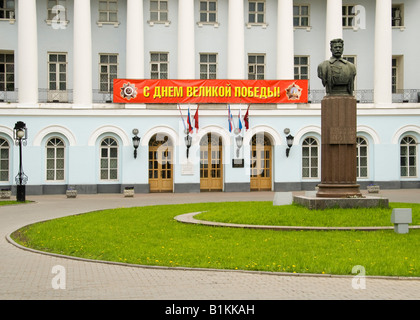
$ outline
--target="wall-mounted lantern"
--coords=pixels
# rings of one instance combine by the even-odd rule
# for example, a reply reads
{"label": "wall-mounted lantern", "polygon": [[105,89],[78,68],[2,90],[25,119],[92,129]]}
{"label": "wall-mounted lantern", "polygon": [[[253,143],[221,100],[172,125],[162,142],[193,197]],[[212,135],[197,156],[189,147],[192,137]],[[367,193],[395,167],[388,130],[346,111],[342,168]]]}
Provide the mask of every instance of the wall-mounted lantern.
{"label": "wall-mounted lantern", "polygon": [[134,150],[134,157],[136,160],[137,156],[137,150],[140,144],[140,142],[141,138],[136,135],[140,132],[139,131],[138,129],[133,129],[132,132],[134,135],[134,137],[132,138]]}
{"label": "wall-mounted lantern", "polygon": [[187,132],[187,136],[183,139],[185,139],[185,143],[187,148],[186,154],[188,160],[189,157],[189,150],[192,144],[192,138]]}
{"label": "wall-mounted lantern", "polygon": [[291,147],[293,146],[294,138],[290,133],[290,129],[289,128],[283,129],[286,136],[286,140],[288,148],[286,150],[286,157],[288,157],[290,152]]}

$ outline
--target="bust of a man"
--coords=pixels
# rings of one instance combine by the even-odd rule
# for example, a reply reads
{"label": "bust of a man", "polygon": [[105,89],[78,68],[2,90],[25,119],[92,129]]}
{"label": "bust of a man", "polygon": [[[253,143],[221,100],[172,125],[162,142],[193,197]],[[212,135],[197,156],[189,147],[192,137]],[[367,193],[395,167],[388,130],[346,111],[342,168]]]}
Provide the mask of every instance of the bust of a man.
{"label": "bust of a man", "polygon": [[349,95],[353,96],[354,86],[354,81],[356,74],[356,68],[353,64],[343,59],[342,57],[344,46],[344,41],[341,39],[335,39],[330,41],[330,48],[333,56],[330,59],[323,62],[318,66],[318,76],[322,81],[322,83],[326,90],[327,95]]}

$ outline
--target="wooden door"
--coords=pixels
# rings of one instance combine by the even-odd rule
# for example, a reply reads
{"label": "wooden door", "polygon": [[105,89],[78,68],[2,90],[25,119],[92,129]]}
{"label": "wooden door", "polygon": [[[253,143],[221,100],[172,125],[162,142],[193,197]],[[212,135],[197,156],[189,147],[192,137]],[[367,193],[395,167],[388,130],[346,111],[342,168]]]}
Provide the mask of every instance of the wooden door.
{"label": "wooden door", "polygon": [[255,135],[252,140],[251,152],[250,171],[251,178],[250,181],[250,187],[251,191],[272,191],[272,147],[269,138],[265,136],[263,138],[258,135]]}
{"label": "wooden door", "polygon": [[222,145],[222,141],[221,137],[209,134],[203,137],[200,143],[200,191],[223,191],[223,176]]}
{"label": "wooden door", "polygon": [[156,136],[151,139],[149,146],[149,186],[150,192],[173,192],[173,167],[172,163],[173,155],[173,147],[169,144],[167,140],[161,141],[157,141]]}

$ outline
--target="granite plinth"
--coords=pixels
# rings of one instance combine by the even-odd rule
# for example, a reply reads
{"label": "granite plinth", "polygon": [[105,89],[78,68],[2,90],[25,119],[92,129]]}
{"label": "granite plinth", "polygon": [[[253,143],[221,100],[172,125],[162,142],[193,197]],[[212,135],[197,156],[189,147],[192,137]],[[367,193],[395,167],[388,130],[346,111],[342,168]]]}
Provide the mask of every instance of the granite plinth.
{"label": "granite plinth", "polygon": [[389,202],[388,198],[380,197],[368,196],[364,197],[344,198],[322,198],[314,196],[293,196],[293,202],[300,205],[304,206],[311,210],[316,209],[339,208],[389,208]]}

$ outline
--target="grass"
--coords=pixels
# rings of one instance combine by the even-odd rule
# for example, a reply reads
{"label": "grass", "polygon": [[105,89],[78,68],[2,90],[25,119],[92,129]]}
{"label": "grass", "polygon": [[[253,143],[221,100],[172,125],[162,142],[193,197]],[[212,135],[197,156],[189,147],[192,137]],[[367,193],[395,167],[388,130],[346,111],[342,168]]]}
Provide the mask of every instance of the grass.
{"label": "grass", "polygon": [[19,202],[17,201],[1,200],[0,201],[0,206],[10,205],[21,204],[25,203],[29,203],[30,201]]}
{"label": "grass", "polygon": [[218,210],[213,210],[199,214],[194,218],[202,220],[230,223],[260,225],[299,226],[334,227],[355,227],[378,226],[392,226],[390,219],[393,208],[412,208],[413,221],[412,225],[420,225],[420,204],[395,203],[391,203],[389,209],[381,208],[366,208],[344,209],[336,208],[325,210],[309,210],[305,207],[296,204],[280,206],[273,206],[271,202],[253,202],[243,206],[226,203],[223,207]]}
{"label": "grass", "polygon": [[[278,231],[225,228],[183,224],[175,221],[174,216],[185,213],[202,211],[221,216],[228,215],[227,208],[238,213],[245,212],[247,216],[258,216],[253,220],[264,222],[274,219],[275,213],[269,212],[270,204],[252,202],[240,203],[212,203],[124,208],[100,211],[43,222],[20,229],[13,234],[12,238],[22,245],[43,251],[87,258],[136,264],[181,267],[190,267],[306,273],[319,273],[352,275],[352,268],[356,265],[364,265],[367,275],[400,276],[420,277],[420,230],[412,230],[407,234],[397,234],[392,230],[370,232],[344,231],[290,231],[284,232]],[[289,218],[283,221],[293,221],[293,211],[302,220],[304,208],[284,207]],[[354,211],[341,210],[351,224],[360,223],[361,215],[351,222]],[[419,223],[418,205],[409,205],[413,208],[413,222]],[[390,210],[385,217],[374,217],[372,222],[390,220]],[[339,221],[338,213],[331,211],[330,216]],[[320,223],[327,218],[313,218]],[[241,217],[242,222],[248,223],[249,218]],[[321,215],[328,215],[327,211]]]}

